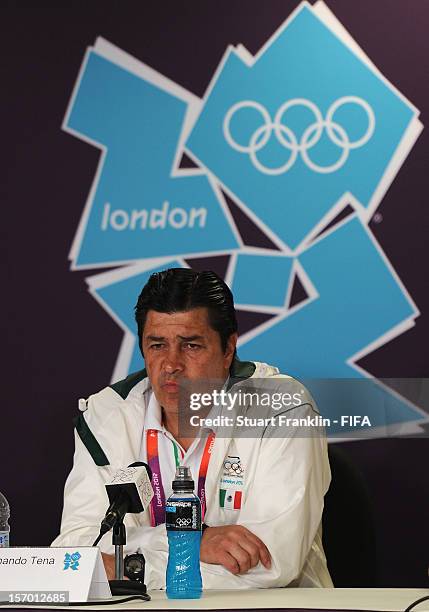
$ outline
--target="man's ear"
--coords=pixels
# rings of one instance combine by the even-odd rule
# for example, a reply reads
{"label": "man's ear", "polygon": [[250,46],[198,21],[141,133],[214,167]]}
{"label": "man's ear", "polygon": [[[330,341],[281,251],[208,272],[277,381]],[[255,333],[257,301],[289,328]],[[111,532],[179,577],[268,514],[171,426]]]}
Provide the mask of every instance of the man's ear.
{"label": "man's ear", "polygon": [[232,333],[228,339],[225,354],[225,358],[226,362],[225,365],[228,370],[231,365],[236,347],[238,338],[238,334],[236,333]]}

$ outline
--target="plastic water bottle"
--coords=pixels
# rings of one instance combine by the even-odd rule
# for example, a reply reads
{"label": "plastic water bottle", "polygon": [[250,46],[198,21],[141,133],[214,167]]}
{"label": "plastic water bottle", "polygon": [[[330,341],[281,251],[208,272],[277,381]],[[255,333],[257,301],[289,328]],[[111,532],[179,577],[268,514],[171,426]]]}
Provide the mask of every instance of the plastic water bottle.
{"label": "plastic water bottle", "polygon": [[172,599],[195,599],[201,597],[202,589],[202,581],[200,569],[201,515],[201,504],[199,499],[194,493],[194,482],[188,467],[181,466],[176,469],[175,479],[172,484],[173,493],[166,502],[166,525],[169,547],[169,552],[166,576],[167,596]]}
{"label": "plastic water bottle", "polygon": [[8,502],[2,493],[0,491],[0,548],[9,547],[9,537],[10,527],[8,522],[10,515],[10,510]]}

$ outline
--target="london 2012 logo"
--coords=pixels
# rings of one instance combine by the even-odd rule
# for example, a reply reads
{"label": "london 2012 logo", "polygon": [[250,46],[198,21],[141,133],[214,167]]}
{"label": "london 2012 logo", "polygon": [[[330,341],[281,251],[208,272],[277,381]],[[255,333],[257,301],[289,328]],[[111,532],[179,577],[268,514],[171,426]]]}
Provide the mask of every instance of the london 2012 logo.
{"label": "london 2012 logo", "polygon": [[81,554],[76,551],[72,553],[65,553],[64,560],[64,566],[63,571],[70,569],[76,572],[79,568],[79,562],[81,558]]}
{"label": "london 2012 logo", "polygon": [[[369,228],[370,220],[422,129],[418,109],[379,72],[322,1],[312,6],[303,1],[254,57],[243,45],[228,47],[202,99],[102,38],[86,52],[62,128],[100,150],[100,159],[71,251],[72,269],[116,267],[87,279],[91,293],[125,332],[113,377],[117,379],[142,367],[129,296],[137,296],[150,274],[160,269],[192,265],[192,259],[224,255],[229,256],[226,280],[232,289],[239,309],[270,314],[270,319],[240,337],[239,357],[269,362],[298,377],[371,378],[355,363],[362,357],[413,326],[419,311]],[[368,415],[375,427],[420,421],[423,415],[411,405],[392,394],[388,411]],[[235,223],[228,200],[266,237],[268,247],[255,247],[243,234],[240,220]],[[299,281],[307,296],[298,303],[291,302],[292,288]],[[195,166],[181,164],[185,154]]]}

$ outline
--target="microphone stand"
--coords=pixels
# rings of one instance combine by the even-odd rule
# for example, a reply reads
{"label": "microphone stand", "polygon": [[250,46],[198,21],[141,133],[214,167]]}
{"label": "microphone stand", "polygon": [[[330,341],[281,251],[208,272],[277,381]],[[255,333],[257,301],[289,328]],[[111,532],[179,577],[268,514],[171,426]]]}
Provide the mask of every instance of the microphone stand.
{"label": "microphone stand", "polygon": [[126,543],[126,533],[125,526],[123,521],[118,522],[113,526],[112,543],[115,547],[115,581],[124,581],[124,567],[123,548]]}
{"label": "microphone stand", "polygon": [[134,595],[136,594],[146,596],[147,600],[150,600],[150,597],[147,593],[147,589],[145,584],[136,580],[124,580],[124,565],[123,548],[126,543],[126,529],[122,519],[118,519],[114,525],[112,535],[112,543],[115,548],[115,580],[108,580],[112,595]]}

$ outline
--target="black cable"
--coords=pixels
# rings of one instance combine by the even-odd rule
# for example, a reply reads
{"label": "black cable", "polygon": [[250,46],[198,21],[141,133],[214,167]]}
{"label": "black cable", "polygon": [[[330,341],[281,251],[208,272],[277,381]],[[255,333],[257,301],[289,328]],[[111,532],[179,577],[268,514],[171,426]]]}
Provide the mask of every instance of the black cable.
{"label": "black cable", "polygon": [[98,536],[94,542],[92,546],[94,547],[98,545],[99,542],[104,534],[100,531],[99,535]]}
{"label": "black cable", "polygon": [[81,603],[77,602],[69,602],[68,606],[69,605],[80,605],[78,606],[85,605],[89,606],[92,605],[111,605],[121,603],[125,603],[129,601],[135,600],[150,601],[151,599],[150,595],[146,594],[147,595],[141,594],[137,594],[135,595],[131,595],[127,597],[121,599],[109,600],[107,601],[105,600],[86,602]]}
{"label": "black cable", "polygon": [[[78,606],[105,605],[111,605],[128,602],[134,600],[150,601],[151,597],[147,594],[146,595],[140,594],[136,594],[124,598],[112,600],[95,600],[87,602],[43,602],[43,605],[39,602],[29,603],[18,602],[20,607],[45,608],[51,606],[57,607]],[[0,607],[7,606],[17,606],[17,602],[0,602]]]}
{"label": "black cable", "polygon": [[407,607],[405,611],[403,612],[409,612],[416,606],[424,601],[429,600],[429,595],[427,595],[415,601]]}

